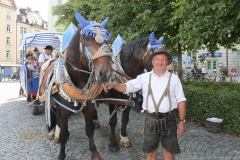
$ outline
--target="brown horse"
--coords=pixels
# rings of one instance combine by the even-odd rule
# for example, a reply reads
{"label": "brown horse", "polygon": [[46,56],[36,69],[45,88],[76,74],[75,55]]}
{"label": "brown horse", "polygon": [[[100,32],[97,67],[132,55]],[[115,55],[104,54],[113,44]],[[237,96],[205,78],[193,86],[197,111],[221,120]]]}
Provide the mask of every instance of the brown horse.
{"label": "brown horse", "polygon": [[[76,32],[64,54],[65,58],[60,57],[56,60],[45,62],[41,70],[40,77],[39,100],[45,101],[46,114],[46,118],[50,126],[48,131],[52,131],[56,124],[61,128],[59,136],[61,146],[58,158],[62,160],[66,158],[65,149],[66,143],[69,137],[68,124],[68,120],[71,114],[81,111],[84,113],[86,125],[86,133],[89,139],[89,148],[92,153],[92,159],[101,160],[101,157],[97,150],[93,138],[94,134],[93,117],[96,117],[97,112],[94,105],[90,100],[95,98],[102,90],[102,83],[107,83],[112,75],[112,71],[110,58],[111,54],[107,44],[111,36],[105,28],[107,24],[108,18],[100,24],[92,21],[85,20],[80,14],[76,12],[75,16],[81,26]],[[48,93],[52,91],[51,95]]]}

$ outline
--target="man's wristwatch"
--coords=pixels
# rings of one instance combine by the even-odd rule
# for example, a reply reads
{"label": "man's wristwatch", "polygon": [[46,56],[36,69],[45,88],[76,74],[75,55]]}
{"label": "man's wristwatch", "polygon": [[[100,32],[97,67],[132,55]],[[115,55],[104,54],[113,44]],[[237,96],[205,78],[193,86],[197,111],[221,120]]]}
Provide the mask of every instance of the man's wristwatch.
{"label": "man's wristwatch", "polygon": [[181,121],[185,123],[185,119],[179,119],[179,122],[181,122]]}

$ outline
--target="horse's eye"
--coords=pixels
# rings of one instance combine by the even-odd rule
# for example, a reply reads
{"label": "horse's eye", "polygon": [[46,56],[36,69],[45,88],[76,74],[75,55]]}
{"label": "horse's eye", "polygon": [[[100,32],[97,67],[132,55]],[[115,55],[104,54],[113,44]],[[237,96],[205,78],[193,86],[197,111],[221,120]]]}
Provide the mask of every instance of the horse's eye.
{"label": "horse's eye", "polygon": [[86,41],[90,41],[90,38],[88,37],[85,38]]}

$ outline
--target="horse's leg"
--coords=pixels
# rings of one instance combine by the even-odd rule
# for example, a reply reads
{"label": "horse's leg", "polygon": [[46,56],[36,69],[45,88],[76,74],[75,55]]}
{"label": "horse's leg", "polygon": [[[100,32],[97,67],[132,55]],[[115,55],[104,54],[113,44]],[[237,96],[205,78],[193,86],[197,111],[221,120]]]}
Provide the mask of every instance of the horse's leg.
{"label": "horse's leg", "polygon": [[[65,146],[67,141],[69,137],[68,124],[68,119],[69,115],[66,114],[68,113],[61,115],[63,114],[59,114],[59,113],[61,109],[60,108],[58,113],[60,124],[60,128],[61,128],[59,137],[61,141],[61,143],[60,152],[58,157],[60,160],[64,160],[66,156],[65,151]],[[62,110],[61,112],[63,112]]]}
{"label": "horse's leg", "polygon": [[93,104],[92,103],[88,103],[87,107],[85,107],[83,113],[84,113],[86,128],[86,133],[88,137],[89,141],[89,149],[92,153],[91,159],[94,160],[102,160],[102,159],[96,148],[96,146],[94,142],[94,126],[93,122],[94,118],[96,118],[97,113]]}
{"label": "horse's leg", "polygon": [[124,147],[129,147],[130,145],[129,139],[128,139],[126,131],[127,129],[127,125],[129,121],[129,114],[131,107],[127,107],[123,112],[122,117],[122,123],[120,136],[121,140],[120,141],[120,145]]}
{"label": "horse's leg", "polygon": [[[119,151],[120,149],[118,143],[116,141],[115,129],[117,124],[117,113],[116,113],[110,118],[109,122],[110,128],[111,126],[110,140],[109,147],[109,151],[114,152]],[[109,111],[111,116],[112,112],[116,109],[114,107],[116,106],[112,104],[109,104]]]}
{"label": "horse's leg", "polygon": [[57,118],[57,122],[55,130],[55,133],[54,140],[56,143],[60,143],[59,135],[60,133],[60,129],[59,125],[60,127],[60,122],[59,118]]}
{"label": "horse's leg", "polygon": [[49,128],[48,126],[48,133],[49,131],[48,138],[49,140],[53,140],[54,139],[55,131],[55,127],[57,123],[56,117],[57,118],[55,114],[54,114],[52,110],[50,110],[50,112],[51,124]]}
{"label": "horse's leg", "polygon": [[93,116],[93,120],[94,128],[100,128],[100,125],[98,119],[98,115],[97,114]]}

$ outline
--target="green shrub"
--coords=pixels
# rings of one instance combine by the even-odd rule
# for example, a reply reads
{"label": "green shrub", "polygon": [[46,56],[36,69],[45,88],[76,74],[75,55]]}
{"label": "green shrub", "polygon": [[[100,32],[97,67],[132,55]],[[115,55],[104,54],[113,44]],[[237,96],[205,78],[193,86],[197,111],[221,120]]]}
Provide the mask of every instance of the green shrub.
{"label": "green shrub", "polygon": [[191,121],[199,123],[203,125],[206,118],[213,117],[224,119],[224,128],[227,132],[234,133],[240,135],[240,83],[218,82],[219,83],[209,82],[184,82],[183,85],[184,92],[187,99],[186,103],[187,107],[187,114],[186,118]]}

